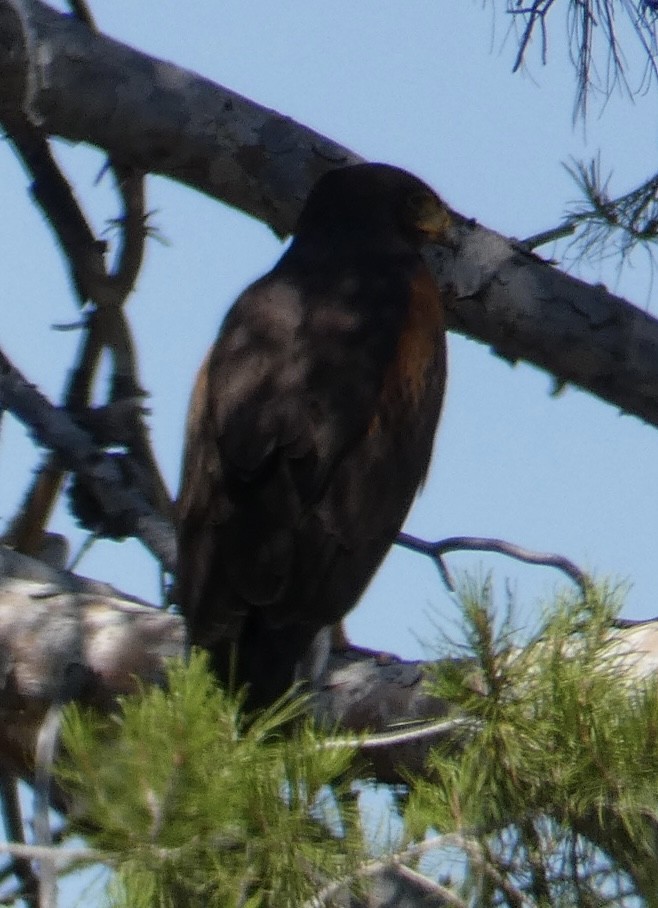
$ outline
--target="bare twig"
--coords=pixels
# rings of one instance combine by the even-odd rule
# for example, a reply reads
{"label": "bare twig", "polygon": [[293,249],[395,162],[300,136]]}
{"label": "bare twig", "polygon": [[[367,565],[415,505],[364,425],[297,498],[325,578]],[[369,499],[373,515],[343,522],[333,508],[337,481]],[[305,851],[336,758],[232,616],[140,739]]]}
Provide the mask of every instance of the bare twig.
{"label": "bare twig", "polygon": [[600,159],[594,159],[587,164],[578,161],[565,167],[582,193],[586,203],[586,207],[576,207],[568,222],[579,229],[578,248],[588,256],[609,249],[611,233],[616,232],[619,237],[618,250],[621,258],[640,242],[647,247],[658,241],[658,175],[655,174],[628,192],[613,198],[608,191],[609,180],[602,177]]}
{"label": "bare twig", "polygon": [[576,229],[576,224],[570,221],[556,227],[538,233],[519,241],[519,246],[525,250],[531,251],[544,245],[572,235]]}
{"label": "bare twig", "polygon": [[161,517],[138,490],[125,486],[125,479],[112,459],[96,446],[88,433],[75,424],[65,412],[56,408],[16,370],[0,350],[0,404],[10,411],[30,428],[39,443],[57,453],[65,467],[80,475],[93,491],[103,509],[111,516],[125,521],[126,535],[135,535],[158,558],[167,572],[175,572],[176,552],[173,529],[169,521]]}
{"label": "bare twig", "polygon": [[109,159],[123,203],[123,212],[115,221],[122,226],[120,243],[113,268],[108,272],[105,264],[106,242],[97,239],[84,216],[71,186],[52,155],[47,138],[25,118],[3,114],[3,122],[8,138],[32,180],[31,193],[51,227],[65,256],[80,304],[90,301],[97,306],[121,306],[131,291],[140,268],[143,255],[145,232],[144,173],[125,163]]}
{"label": "bare twig", "polygon": [[[124,215],[120,218],[122,239],[113,272],[107,275],[104,262],[104,245],[97,242],[78,205],[71,188],[52,156],[46,138],[25,120],[14,118],[7,123],[8,134],[26,168],[33,178],[32,193],[53,228],[67,259],[79,300],[92,299],[98,306],[87,322],[88,329],[78,362],[65,395],[65,405],[73,408],[87,405],[98,362],[105,346],[112,351],[114,363],[112,396],[133,395],[138,388],[136,360],[128,326],[119,310],[132,288],[143,258],[145,210],[142,173],[125,165],[112,162],[124,205]],[[37,474],[16,517],[5,534],[5,540],[23,552],[36,555],[40,547],[43,531],[63,483],[62,464],[51,455]],[[151,450],[148,433],[137,408],[133,411],[135,455],[140,466],[139,477],[144,479],[144,492],[164,516],[171,517],[171,501]],[[84,14],[84,6],[78,12]]]}
{"label": "bare twig", "polygon": [[[144,172],[126,162],[122,162],[111,156],[108,161],[115,175],[116,184],[122,198],[123,214],[114,222],[120,225],[120,242],[113,268],[107,277],[106,283],[111,292],[110,303],[116,307],[121,307],[132,290],[142,264],[146,231],[146,218],[144,178]],[[99,304],[109,301],[94,300]]]}
{"label": "bare twig", "polygon": [[393,729],[389,732],[370,734],[360,737],[335,737],[322,742],[320,749],[330,749],[351,748],[363,750],[369,750],[381,747],[388,747],[399,744],[406,744],[420,741],[429,737],[439,737],[455,733],[478,729],[479,724],[471,718],[463,717],[455,717],[450,719],[441,719],[430,722],[419,722],[405,726],[399,730]]}
{"label": "bare twig", "polygon": [[53,846],[29,845],[13,842],[0,842],[0,854],[7,854],[28,860],[50,860],[55,862],[61,869],[68,865],[79,862],[86,863],[107,862],[111,860],[111,855],[94,849],[82,847],[72,848],[64,848],[60,846]]}
{"label": "bare twig", "polygon": [[[38,734],[35,753],[34,804],[34,827],[36,843],[43,847],[53,847],[49,818],[51,778],[62,715],[62,703],[58,699],[49,707]],[[57,872],[54,859],[44,856],[39,862],[39,908],[57,908]]]}
{"label": "bare twig", "polygon": [[[53,839],[49,816],[53,770],[59,738],[64,706],[80,694],[81,686],[86,676],[84,669],[80,666],[74,664],[63,674],[57,695],[49,707],[43,720],[37,736],[35,750],[34,791],[34,828],[37,846],[52,847]],[[39,908],[57,908],[57,885],[58,879],[56,863],[53,858],[43,858],[39,863]]]}
{"label": "bare twig", "polygon": [[[123,204],[123,213],[114,223],[120,225],[120,241],[112,270],[108,272],[105,265],[105,243],[96,240],[68,182],[51,154],[47,138],[21,114],[6,117],[7,134],[32,178],[32,195],[46,216],[66,257],[79,301],[91,300],[96,308],[87,321],[86,337],[64,399],[65,406],[76,409],[87,406],[96,370],[103,350],[111,350],[114,365],[110,401],[140,394],[135,353],[128,326],[120,310],[132,289],[143,259],[146,220],[143,171],[112,157],[109,164],[114,173]],[[17,550],[32,554],[38,552],[43,531],[63,483],[64,474],[57,458],[51,456],[36,476],[21,508],[5,537]],[[139,483],[145,495],[166,518],[172,515],[171,500],[151,448],[149,436],[139,406],[132,410],[132,444],[129,448],[137,464],[131,480]],[[94,23],[86,4],[80,0],[72,5],[78,18],[93,29]]]}
{"label": "bare twig", "polygon": [[[105,306],[97,309],[90,317],[84,352],[89,354],[88,366],[96,367],[100,353],[105,348],[111,350],[114,362],[109,402],[105,407],[91,412],[87,409],[90,383],[84,381],[84,371],[78,371],[76,379],[71,382],[66,405],[76,413],[78,421],[87,426],[99,447],[121,445],[130,453],[122,458],[131,482],[140,490],[160,515],[167,519],[173,519],[173,507],[169,493],[152,450],[149,433],[144,421],[145,410],[142,405],[146,393],[138,386],[136,356],[129,326],[123,311],[118,306]],[[93,522],[84,521],[88,528],[103,535],[105,514],[99,513]]]}
{"label": "bare twig", "polygon": [[405,533],[399,533],[395,543],[401,546],[430,557],[436,565],[443,581],[449,591],[455,593],[456,587],[442,557],[445,553],[457,551],[475,551],[490,552],[504,555],[526,563],[556,568],[564,573],[584,591],[588,589],[591,582],[585,573],[569,560],[562,555],[534,552],[500,539],[491,538],[458,536],[432,542],[426,541]]}
{"label": "bare twig", "polygon": [[70,275],[80,304],[91,298],[90,288],[98,283],[105,271],[104,258],[105,245],[98,242],[81,212],[73,191],[53,157],[46,136],[26,120],[15,117],[3,119],[7,136],[32,179],[31,193],[53,230],[69,266]]}
{"label": "bare twig", "polygon": [[[656,29],[655,4],[644,2],[637,3],[626,0],[616,4],[613,0],[573,0],[559,6],[566,10],[566,25],[569,36],[571,60],[577,75],[575,114],[584,116],[587,111],[587,101],[592,90],[600,91],[606,99],[617,85],[630,94],[639,90],[630,88],[627,75],[627,59],[621,49],[618,31],[619,11],[626,16],[642,51],[645,67],[641,87],[658,74],[656,59],[657,34]],[[525,21],[520,33],[513,71],[517,72],[526,60],[531,42],[538,30],[540,34],[540,58],[543,65],[547,63],[548,34],[546,22],[548,13],[555,0],[530,0],[526,3],[515,0],[507,0],[507,12],[513,16]],[[595,59],[597,54],[605,60],[598,68]],[[637,55],[627,55],[635,63]]]}
{"label": "bare twig", "polygon": [[[381,859],[367,861],[362,863],[349,875],[329,883],[325,886],[312,898],[303,903],[302,908],[324,908],[342,890],[359,879],[372,878],[391,868],[409,870],[407,864],[427,853],[440,848],[452,847],[461,848],[464,840],[462,835],[447,833],[429,838],[420,843],[414,844],[400,851],[392,853]],[[454,908],[466,908],[467,903],[450,889],[422,875],[422,881],[425,892],[424,905],[448,905]],[[414,874],[416,883],[421,875]]]}
{"label": "bare twig", "polygon": [[85,24],[91,29],[95,30],[96,26],[91,12],[87,3],[83,0],[69,0],[69,4],[77,19]]}
{"label": "bare twig", "polygon": [[10,523],[2,538],[3,543],[24,554],[36,556],[40,553],[45,537],[44,530],[62,485],[64,475],[56,457],[51,454],[46,457],[42,465],[37,471],[24,499]]}
{"label": "bare twig", "polygon": [[502,872],[498,868],[494,859],[487,851],[483,843],[474,837],[462,834],[459,838],[459,845],[482,875],[491,880],[493,884],[503,892],[511,908],[536,908],[536,903],[512,883],[510,879]]}
{"label": "bare twig", "polygon": [[[2,815],[6,834],[9,839],[20,844],[25,844],[25,837],[22,813],[17,790],[17,781],[15,777],[3,772],[0,776],[0,791],[2,807]],[[16,855],[12,855],[11,869],[21,885],[21,896],[30,908],[34,908],[38,891],[38,880],[33,872],[30,860]]]}
{"label": "bare twig", "polygon": [[[437,849],[454,848],[465,853],[481,873],[492,881],[494,885],[502,891],[512,908],[534,908],[535,903],[500,872],[480,841],[475,837],[464,832],[438,834],[388,855],[384,858],[365,862],[357,867],[353,873],[340,880],[333,881],[327,885],[311,899],[306,901],[301,908],[323,908],[344,888],[360,878],[372,877],[391,867],[411,869],[406,865]],[[467,903],[450,889],[423,876],[422,880],[427,886],[428,900],[433,895],[437,900],[437,904],[449,905],[455,908],[465,908]]]}
{"label": "bare twig", "polygon": [[528,817],[519,824],[519,829],[525,849],[527,863],[531,878],[530,889],[537,905],[549,905],[551,901],[551,895],[548,875],[544,857],[545,852],[541,838],[535,826],[532,818]]}
{"label": "bare twig", "polygon": [[508,12],[514,15],[528,17],[519,41],[519,47],[512,71],[517,72],[521,67],[536,26],[539,25],[541,33],[541,58],[544,65],[547,60],[547,35],[545,22],[546,16],[554,0],[535,0],[527,6],[517,5],[512,7],[508,3]]}
{"label": "bare twig", "polygon": [[84,557],[90,550],[99,537],[93,533],[88,533],[84,540],[66,566],[68,570],[72,572],[76,570],[79,564]]}

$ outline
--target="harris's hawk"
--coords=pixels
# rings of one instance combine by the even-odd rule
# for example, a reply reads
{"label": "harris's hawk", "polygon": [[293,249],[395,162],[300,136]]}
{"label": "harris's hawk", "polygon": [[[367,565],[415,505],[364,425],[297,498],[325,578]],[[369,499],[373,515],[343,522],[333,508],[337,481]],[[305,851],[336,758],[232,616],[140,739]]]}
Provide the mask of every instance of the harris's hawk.
{"label": "harris's hawk", "polygon": [[334,170],[322,177],[309,194],[290,245],[274,268],[244,291],[229,312],[198,374],[189,409],[179,503],[179,597],[192,643],[208,649],[220,680],[249,686],[248,706],[267,705],[292,685],[299,665],[320,629],[339,621],[355,605],[395,538],[428,468],[445,385],[446,358],[443,297],[419,252],[427,241],[449,243],[451,220],[445,205],[427,185],[403,170],[383,164],[362,164]]}

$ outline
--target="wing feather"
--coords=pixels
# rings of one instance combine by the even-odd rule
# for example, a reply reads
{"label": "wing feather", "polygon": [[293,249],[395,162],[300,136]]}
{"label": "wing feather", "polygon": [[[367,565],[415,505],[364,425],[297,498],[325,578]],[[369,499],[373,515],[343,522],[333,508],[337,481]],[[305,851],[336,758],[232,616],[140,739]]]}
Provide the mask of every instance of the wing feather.
{"label": "wing feather", "polygon": [[268,606],[272,622],[285,620],[286,604],[280,614],[276,604],[284,602],[297,556],[300,528],[323,493],[328,476],[344,454],[366,430],[383,380],[383,369],[363,371],[357,319],[347,306],[341,311],[335,294],[310,306],[291,282],[269,275],[245,291],[227,317],[219,337],[198,373],[189,411],[179,507],[180,587],[189,624],[199,627],[199,636],[224,634],[250,606]]}
{"label": "wing feather", "polygon": [[[189,412],[179,508],[179,591],[192,642],[212,649],[219,676],[226,677],[235,658],[230,641],[240,642],[240,680],[250,679],[256,702],[267,701],[272,690],[281,692],[291,683],[293,667],[322,625],[337,622],[356,601],[392,543],[426,471],[444,388],[443,302],[428,273],[419,289],[397,261],[394,275],[377,273],[370,282],[370,298],[362,285],[335,285],[317,294],[275,271],[247,289],[229,312],[218,339],[199,371]],[[413,285],[419,312],[414,315],[404,298]]]}

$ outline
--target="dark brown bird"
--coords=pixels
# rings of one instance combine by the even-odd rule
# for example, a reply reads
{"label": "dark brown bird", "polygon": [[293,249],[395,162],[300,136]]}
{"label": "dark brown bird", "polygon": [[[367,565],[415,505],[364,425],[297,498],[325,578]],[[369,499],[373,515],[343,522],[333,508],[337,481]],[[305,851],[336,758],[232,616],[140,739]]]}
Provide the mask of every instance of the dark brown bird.
{"label": "dark brown bird", "polygon": [[192,643],[209,649],[219,679],[236,685],[249,684],[249,706],[267,705],[284,692],[295,679],[296,668],[320,629],[339,621],[354,606],[394,540],[428,468],[444,390],[446,361],[443,297],[419,252],[427,241],[449,244],[451,221],[445,205],[429,187],[407,172],[384,164],[364,164],[331,171],[316,183],[300,216],[291,245],[271,271],[244,291],[230,310],[196,380],[189,409],[179,505],[179,597]]}

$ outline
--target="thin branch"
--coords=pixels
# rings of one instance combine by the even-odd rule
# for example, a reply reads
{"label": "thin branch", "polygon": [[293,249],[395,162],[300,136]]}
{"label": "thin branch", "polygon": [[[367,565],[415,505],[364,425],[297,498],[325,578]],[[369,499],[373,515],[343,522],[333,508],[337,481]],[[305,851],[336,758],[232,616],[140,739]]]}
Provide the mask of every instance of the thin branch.
{"label": "thin branch", "polygon": [[331,749],[350,748],[364,750],[369,750],[381,747],[388,747],[399,744],[418,742],[427,738],[445,736],[456,731],[475,730],[481,726],[472,719],[464,717],[456,717],[451,719],[442,719],[430,722],[418,722],[412,727],[405,727],[402,731],[393,729],[389,732],[350,737],[335,737],[322,742],[319,746],[320,749]]}
{"label": "thin branch", "polygon": [[60,871],[70,864],[81,862],[86,863],[109,863],[113,857],[108,853],[89,848],[81,847],[73,848],[58,846],[47,846],[23,844],[14,842],[0,842],[0,854],[6,854],[28,860],[49,860],[54,861]]}
{"label": "thin branch", "polygon": [[109,160],[122,201],[123,211],[114,221],[121,226],[120,242],[112,269],[108,272],[105,264],[106,242],[96,238],[83,213],[72,188],[53,156],[46,135],[23,116],[3,112],[3,122],[8,138],[31,179],[30,192],[54,232],[58,243],[64,253],[80,305],[90,301],[99,306],[122,306],[133,287],[143,259],[146,218],[143,171],[129,164],[113,158]]}
{"label": "thin branch", "polygon": [[[2,806],[2,814],[7,838],[20,844],[25,844],[25,837],[22,813],[17,790],[17,781],[15,777],[3,772],[0,776],[0,791]],[[15,876],[20,882],[21,896],[30,908],[34,908],[39,889],[38,880],[33,871],[30,861],[22,857],[12,855],[11,869]]]}
{"label": "thin branch", "polygon": [[535,552],[502,540],[493,538],[457,536],[431,542],[401,532],[396,539],[396,544],[429,557],[435,562],[445,586],[452,593],[456,593],[456,588],[442,556],[448,552],[461,551],[475,551],[490,552],[507,556],[526,563],[556,568],[565,574],[585,592],[592,583],[587,575],[568,559],[561,555]]}
{"label": "thin branch", "polygon": [[[460,834],[447,833],[429,838],[420,843],[415,843],[402,850],[387,855],[383,858],[363,862],[353,872],[338,880],[333,881],[325,886],[312,898],[303,903],[302,908],[325,908],[336,895],[359,879],[371,878],[393,868],[407,868],[407,863],[416,860],[431,851],[448,847],[462,847],[464,839]],[[456,908],[466,908],[468,903],[463,900],[451,890],[437,882],[422,876],[422,882],[427,894],[428,901],[422,903],[430,905],[434,902],[429,900],[433,895],[441,900],[438,904],[447,904]]]}
{"label": "thin branch", "polygon": [[516,887],[497,867],[493,858],[487,851],[483,843],[474,838],[463,835],[460,842],[461,847],[469,857],[471,861],[483,875],[491,880],[493,884],[503,892],[512,908],[536,908],[536,903],[532,900],[521,890]]}
{"label": "thin branch", "polygon": [[3,543],[26,555],[38,556],[41,552],[46,536],[44,531],[62,485],[64,474],[56,456],[49,454],[38,469],[30,486],[14,517],[10,522],[2,538]]}
{"label": "thin branch", "polygon": [[[114,174],[116,183],[122,199],[123,213],[113,222],[120,226],[120,243],[112,270],[107,275],[106,284],[111,293],[111,305],[121,307],[133,289],[142,264],[146,234],[145,181],[143,171],[129,163],[121,161],[110,155],[109,164]],[[100,305],[102,300],[94,300]]]}
{"label": "thin branch", "polygon": [[[364,862],[351,874],[340,880],[333,881],[317,893],[315,897],[305,902],[301,908],[324,908],[334,896],[357,879],[371,877],[391,868],[407,868],[407,864],[437,849],[454,848],[464,852],[484,875],[488,877],[506,896],[513,908],[535,908],[535,903],[524,893],[510,882],[497,868],[493,859],[486,852],[483,845],[474,837],[463,832],[437,834],[380,859]],[[448,904],[457,908],[464,908],[468,903],[464,901],[451,890],[437,882],[427,879],[423,875],[422,879],[433,896],[446,901],[438,904]]]}
{"label": "thin branch", "polygon": [[[58,699],[50,706],[42,723],[37,738],[35,754],[34,803],[34,828],[37,845],[52,848],[52,839],[49,818],[51,779],[57,743],[62,717],[62,702]],[[44,857],[39,862],[39,908],[57,908],[57,872],[54,860],[50,857]]]}
{"label": "thin branch", "polygon": [[[138,383],[136,354],[128,322],[122,310],[116,306],[103,306],[90,315],[86,347],[95,355],[91,362],[96,367],[98,352],[105,348],[111,350],[114,359],[112,381],[108,405],[93,411],[87,409],[88,397],[81,401],[78,391],[86,390],[81,377],[79,387],[74,390],[73,383],[67,398],[67,406],[72,409],[78,422],[88,429],[99,447],[124,447],[128,453],[121,456],[121,463],[130,483],[140,490],[145,497],[162,517],[169,520],[173,519],[173,505],[166,485],[160,471],[150,443],[150,434],[144,420],[143,400],[145,396]],[[72,499],[75,513],[87,528],[98,534],[113,537],[122,535],[121,526],[116,530],[114,520],[100,508],[98,501],[82,500],[74,485]]]}
{"label": "thin branch", "polygon": [[[78,420],[89,426],[96,443],[102,446],[124,446],[129,453],[121,459],[129,475],[129,481],[137,487],[163,518],[170,520],[173,516],[173,505],[152,450],[149,432],[145,424],[142,403],[145,393],[139,386],[137,371],[137,359],[129,325],[119,304],[126,298],[120,295],[115,304],[98,307],[89,316],[82,348],[65,396],[65,406],[77,415]],[[103,412],[103,420],[96,420],[95,425],[91,426],[91,415],[88,408],[93,380],[103,349],[110,349],[113,359],[113,372],[108,404]],[[91,508],[91,515],[82,521],[98,535],[102,535],[105,525],[110,523],[110,516],[101,510],[97,502]],[[129,264],[132,253],[127,255],[119,270],[123,270],[126,287],[130,287],[141,258],[141,249],[133,264]],[[124,248],[129,249],[135,245],[126,239]],[[105,535],[118,535],[108,530]]]}
{"label": "thin branch", "polygon": [[550,905],[551,897],[549,879],[544,861],[545,850],[540,836],[534,825],[532,817],[528,817],[520,823],[519,828],[520,834],[524,844],[527,864],[530,871],[531,881],[530,889],[535,900],[538,905]]}
{"label": "thin branch", "polygon": [[[566,10],[566,27],[569,38],[570,58],[576,74],[576,90],[575,115],[586,116],[588,98],[593,90],[599,90],[606,100],[618,84],[630,94],[634,93],[628,82],[626,61],[620,45],[615,15],[618,7],[626,14],[645,61],[645,72],[640,88],[653,77],[658,76],[655,4],[642,0],[638,3],[627,0],[617,3],[613,0],[570,0],[560,6]],[[531,43],[538,30],[540,34],[540,57],[542,64],[546,64],[548,44],[547,15],[555,0],[531,0],[526,4],[513,0],[507,0],[507,12],[516,19],[520,18],[525,20],[520,36],[512,71],[517,72],[526,61]],[[603,75],[600,79],[596,68],[596,57],[604,56]],[[638,59],[636,54],[631,59]]]}
{"label": "thin branch", "polygon": [[5,116],[3,122],[9,139],[32,180],[30,190],[32,197],[42,211],[53,231],[69,265],[70,274],[80,305],[90,298],[90,287],[98,284],[105,271],[104,258],[105,244],[97,241],[81,211],[72,188],[57,164],[51,152],[47,139],[42,132],[23,118]]}
{"label": "thin branch", "polygon": [[558,226],[538,233],[519,241],[519,246],[527,251],[531,251],[547,244],[572,235],[576,229],[575,223],[571,222],[566,222]]}
{"label": "thin branch", "polygon": [[607,254],[611,247],[611,238],[615,233],[619,238],[617,249],[622,260],[637,244],[642,244],[647,248],[658,242],[658,175],[655,174],[628,192],[613,198],[608,191],[609,177],[604,180],[601,174],[601,164],[599,159],[594,159],[587,164],[576,162],[564,166],[582,193],[586,203],[585,207],[575,207],[567,222],[580,231],[574,242],[580,255]]}
{"label": "thin branch", "polygon": [[137,489],[125,486],[125,479],[112,458],[97,447],[88,433],[75,424],[65,412],[54,407],[37,389],[30,385],[0,350],[0,405],[11,411],[17,418],[29,427],[38,443],[57,453],[65,467],[83,477],[107,514],[125,523],[125,535],[135,535],[158,559],[166,571],[174,573],[176,562],[176,549],[173,529],[170,522],[160,516]]}
{"label": "thin branch", "polygon": [[431,906],[430,898],[434,894],[438,899],[439,908],[446,906],[453,908],[460,908],[468,904],[452,890],[436,880],[433,880],[404,864],[396,864],[395,869],[398,875],[413,884],[419,891],[423,891],[428,894],[422,896],[422,906]]}
{"label": "thin branch", "polygon": [[94,533],[88,533],[78,549],[67,564],[66,567],[69,571],[74,572],[84,557],[90,550],[99,537]]}
{"label": "thin branch", "polygon": [[524,62],[526,53],[537,23],[541,31],[541,43],[542,47],[541,58],[544,65],[547,60],[547,36],[545,18],[554,0],[534,0],[531,6],[525,7],[508,7],[508,12],[516,16],[521,15],[526,16],[528,20],[519,41],[519,47],[512,71],[517,72]]}
{"label": "thin branch", "polygon": [[69,4],[77,19],[85,24],[92,30],[96,30],[96,25],[88,5],[84,0],[69,0]]}
{"label": "thin branch", "polygon": [[[53,229],[67,260],[79,301],[92,300],[97,308],[88,320],[85,341],[65,395],[65,405],[71,407],[85,406],[90,397],[92,383],[103,349],[111,349],[114,364],[111,399],[133,395],[139,391],[135,353],[128,326],[119,310],[133,287],[143,259],[145,227],[144,175],[139,169],[111,158],[110,162],[123,203],[123,213],[115,222],[121,226],[121,238],[113,269],[107,274],[104,259],[105,244],[97,242],[66,179],[51,154],[47,139],[22,116],[7,118],[6,126],[9,137],[32,179],[31,192]],[[44,529],[63,483],[63,472],[57,458],[51,456],[37,474],[21,508],[4,538],[22,552],[36,554],[40,547]],[[150,439],[139,408],[132,410],[133,452],[137,465],[133,481],[140,478],[142,490],[164,517],[172,517],[171,501],[151,448]],[[90,28],[94,24],[83,2],[74,9],[76,13]]]}
{"label": "thin branch", "polygon": [[[86,676],[81,666],[74,663],[63,674],[56,697],[52,701],[40,726],[36,741],[35,752],[34,789],[34,827],[37,845],[45,847],[53,847],[53,839],[49,815],[52,791],[53,769],[58,745],[64,706],[79,695]],[[43,858],[39,863],[39,908],[57,908],[57,869],[54,859]]]}

